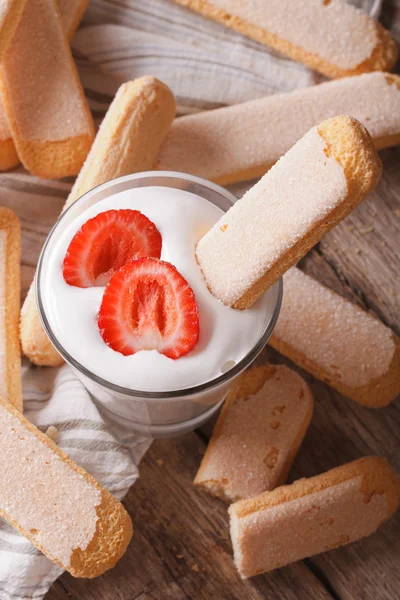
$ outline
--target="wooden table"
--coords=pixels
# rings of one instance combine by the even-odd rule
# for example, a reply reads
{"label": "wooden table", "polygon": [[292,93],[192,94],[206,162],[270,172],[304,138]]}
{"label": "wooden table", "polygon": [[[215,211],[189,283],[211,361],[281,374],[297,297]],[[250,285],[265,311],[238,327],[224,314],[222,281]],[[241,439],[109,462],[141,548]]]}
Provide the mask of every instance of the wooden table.
{"label": "wooden table", "polygon": [[[195,600],[254,600],[263,598],[285,600],[369,600],[396,599],[400,597],[400,513],[368,539],[244,582],[240,580],[233,566],[226,505],[195,490],[192,483],[213,426],[209,424],[202,429],[174,440],[155,441],[141,464],[140,479],[127,496],[125,504],[133,520],[135,534],[127,553],[115,569],[94,581],[76,580],[66,573],[53,585],[46,600],[182,600],[188,598]],[[377,191],[313,250],[301,264],[305,270],[344,295],[375,313],[400,334],[400,147],[382,152],[384,175]],[[400,473],[399,432],[400,403],[396,402],[387,408],[375,411],[360,407],[302,372],[316,396],[316,409],[309,432],[291,471],[290,480],[311,476],[365,455],[373,454],[385,456]],[[43,182],[18,170],[0,176],[1,202],[16,211],[22,221],[23,241],[22,275],[24,296],[32,279],[39,252],[46,235],[59,213],[70,187],[70,182]],[[388,0],[385,5],[383,21],[400,41],[400,0]],[[108,3],[121,10],[129,1],[93,0],[93,15],[98,16]],[[261,354],[260,362],[288,363],[269,348]],[[100,114],[109,100],[105,93],[91,93]],[[92,66],[79,59],[81,70],[91,73]]]}

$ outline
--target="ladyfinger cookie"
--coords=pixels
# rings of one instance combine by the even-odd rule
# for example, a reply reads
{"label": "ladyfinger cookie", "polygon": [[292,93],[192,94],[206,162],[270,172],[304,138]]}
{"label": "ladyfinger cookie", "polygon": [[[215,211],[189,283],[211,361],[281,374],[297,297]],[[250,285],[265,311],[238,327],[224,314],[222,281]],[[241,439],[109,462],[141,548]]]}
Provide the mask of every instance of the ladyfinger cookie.
{"label": "ladyfinger cookie", "polygon": [[284,483],[310,423],[313,410],[313,398],[310,388],[299,375],[285,366],[268,365],[251,369],[244,374],[228,395],[194,482],[195,485],[213,495],[232,502],[258,495],[264,491],[271,490]]}
{"label": "ladyfinger cookie", "polygon": [[0,171],[5,171],[11,169],[19,164],[19,160],[15,145],[13,141],[12,136],[7,117],[1,97],[0,98]]}
{"label": "ladyfinger cookie", "polygon": [[0,207],[0,341],[0,397],[14,405],[17,409],[22,411],[21,357],[19,334],[20,288],[20,266],[21,244],[20,224],[16,215],[8,208]]}
{"label": "ladyfinger cookie", "polygon": [[[0,62],[3,58],[6,50],[14,34],[22,14],[26,0],[0,0]],[[11,169],[17,165],[19,161],[15,146],[13,141],[1,98],[0,99],[0,171]]]}
{"label": "ladyfinger cookie", "polygon": [[170,128],[175,115],[176,107],[174,96],[168,87],[156,78],[149,76],[145,76],[124,84],[120,87],[101,125],[90,152],[67,200],[65,208],[71,205],[75,200],[94,187],[112,179],[133,173],[152,169],[161,145]]}
{"label": "ladyfinger cookie", "polygon": [[[92,148],[67,200],[64,208],[68,207],[83,194],[98,185],[114,178],[133,173],[151,169],[153,165],[161,144],[171,124],[175,114],[175,100],[170,89],[154,77],[143,77],[122,85],[118,91],[101,125]],[[62,364],[63,360],[51,344],[42,326],[37,310],[35,292],[32,284],[21,312],[21,341],[24,354],[36,365],[55,366]]]}
{"label": "ladyfinger cookie", "polygon": [[31,173],[44,178],[60,178],[78,173],[88,153],[94,138],[94,125],[65,35],[62,29],[61,20],[53,0],[27,0],[23,14],[12,40],[5,54],[1,70],[1,80],[4,105],[14,141],[21,162]]}
{"label": "ladyfinger cookie", "polygon": [[301,479],[292,484],[231,505],[229,509],[235,564],[243,579],[276,569],[299,560],[358,540],[371,534],[397,510],[400,500],[400,483],[394,471],[385,459],[377,457],[365,457],[309,479]]}
{"label": "ladyfinger cookie", "polygon": [[197,259],[211,293],[226,305],[241,309],[249,308],[268,288],[292,266],[333,227],[355,208],[375,187],[381,175],[381,163],[372,139],[365,128],[352,117],[339,116],[328,120],[313,128],[252,188],[230,209],[198,243],[196,250]]}
{"label": "ladyfinger cookie", "polygon": [[[5,171],[11,169],[19,164],[19,160],[11,132],[4,106],[0,96],[0,171]],[[58,0],[58,4],[63,24],[63,28],[70,40],[73,36],[89,0]]]}
{"label": "ladyfinger cookie", "polygon": [[397,47],[389,32],[374,19],[361,10],[342,0],[267,0],[174,0],[179,4],[186,6],[196,11],[284,54],[331,78],[336,78],[368,72],[390,70],[395,64],[397,57]]}
{"label": "ladyfinger cookie", "polygon": [[[76,577],[97,577],[114,566],[124,553],[132,536],[132,524],[129,516],[121,504],[91,476],[77,465],[48,438],[11,406],[0,401],[0,468],[1,472],[0,493],[0,516],[13,526],[46,556]],[[14,469],[17,461],[19,470]]]}
{"label": "ladyfinger cookie", "polygon": [[26,1],[27,0],[0,0],[0,61],[3,60],[4,54],[15,32],[22,15]]}
{"label": "ladyfinger cookie", "polygon": [[59,9],[64,30],[67,34],[68,38],[72,38],[79,24],[88,5],[89,0],[57,0],[57,4]]}
{"label": "ladyfinger cookie", "polygon": [[284,274],[284,295],[280,315],[269,344],[315,377],[327,383],[345,396],[367,407],[378,408],[387,405],[400,394],[400,340],[392,331],[376,318],[324,286],[294,267]]}
{"label": "ladyfinger cookie", "polygon": [[223,185],[263,176],[310,128],[335,115],[351,115],[366,126],[378,149],[400,144],[400,76],[377,72],[329,82],[283,94],[277,94],[236,105],[184,116],[175,120],[161,148],[156,167],[161,170],[182,171],[206,178]]}

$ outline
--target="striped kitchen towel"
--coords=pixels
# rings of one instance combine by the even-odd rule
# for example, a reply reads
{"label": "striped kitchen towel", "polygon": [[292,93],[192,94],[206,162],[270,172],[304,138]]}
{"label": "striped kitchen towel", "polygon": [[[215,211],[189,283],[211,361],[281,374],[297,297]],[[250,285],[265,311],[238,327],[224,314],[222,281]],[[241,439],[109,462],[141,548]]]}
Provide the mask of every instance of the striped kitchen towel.
{"label": "striped kitchen towel", "polygon": [[[57,429],[55,441],[73,460],[89,472],[119,499],[122,499],[130,487],[138,477],[137,465],[149,446],[149,440],[138,438],[111,428],[105,422],[83,385],[67,365],[57,369],[29,367],[27,360],[23,366],[23,381],[25,416],[45,433],[51,425]],[[62,569],[45,557],[24,538],[5,522],[0,519],[0,600],[20,600],[41,599],[55,580],[61,575]]]}

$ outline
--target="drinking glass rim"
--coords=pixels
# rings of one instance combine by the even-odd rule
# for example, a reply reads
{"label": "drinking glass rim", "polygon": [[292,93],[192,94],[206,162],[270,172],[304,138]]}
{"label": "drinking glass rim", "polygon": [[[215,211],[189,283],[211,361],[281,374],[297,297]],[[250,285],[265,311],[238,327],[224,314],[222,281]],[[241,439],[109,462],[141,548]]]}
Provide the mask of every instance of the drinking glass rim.
{"label": "drinking glass rim", "polygon": [[[82,374],[101,386],[106,388],[112,392],[135,398],[150,400],[156,400],[172,398],[183,398],[205,392],[224,384],[238,375],[252,363],[266,345],[276,324],[281,307],[283,292],[283,283],[281,278],[272,286],[277,288],[277,297],[270,319],[257,342],[244,357],[225,373],[204,383],[189,387],[162,392],[153,392],[136,390],[115,384],[97,375],[76,360],[62,345],[54,334],[46,315],[42,299],[40,284],[44,258],[48,246],[57,229],[71,210],[91,197],[119,184],[140,180],[149,182],[139,187],[149,187],[157,184],[155,180],[161,179],[166,180],[182,180],[213,191],[222,196],[232,205],[237,199],[234,194],[214,183],[196,176],[172,171],[146,171],[113,179],[91,189],[70,205],[60,216],[50,231],[47,237],[39,257],[35,280],[35,289],[38,312],[44,329],[52,344],[65,361]],[[164,183],[157,183],[161,187]],[[174,188],[171,184],[169,187]]]}

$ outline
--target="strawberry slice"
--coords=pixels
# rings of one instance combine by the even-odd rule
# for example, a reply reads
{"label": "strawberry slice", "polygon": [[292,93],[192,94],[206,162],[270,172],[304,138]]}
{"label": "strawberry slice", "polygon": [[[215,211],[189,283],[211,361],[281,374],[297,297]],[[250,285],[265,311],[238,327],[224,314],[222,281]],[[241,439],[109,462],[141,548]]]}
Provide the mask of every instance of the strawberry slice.
{"label": "strawberry slice", "polygon": [[65,280],[69,285],[83,288],[98,285],[105,285],[113,273],[129,261],[146,256],[159,258],[161,254],[162,238],[155,224],[140,212],[136,210],[123,209],[105,211],[90,219],[80,228],[73,238],[67,250],[63,264],[63,275]]}
{"label": "strawberry slice", "polygon": [[199,321],[197,305],[194,293],[188,283],[172,264],[152,258],[146,257],[130,262],[118,270],[111,278],[104,293],[98,316],[98,327],[103,340],[114,350],[126,356],[131,355],[141,350],[156,350],[169,358],[176,359],[190,352],[196,345],[199,335]]}

